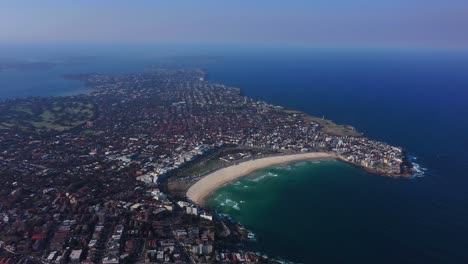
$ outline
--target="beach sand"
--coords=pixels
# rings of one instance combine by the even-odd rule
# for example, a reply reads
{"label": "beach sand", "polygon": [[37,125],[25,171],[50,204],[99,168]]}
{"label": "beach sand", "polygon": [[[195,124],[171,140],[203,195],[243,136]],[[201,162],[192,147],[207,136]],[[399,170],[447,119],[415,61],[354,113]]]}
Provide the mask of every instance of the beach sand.
{"label": "beach sand", "polygon": [[306,153],[286,155],[262,158],[250,160],[215,171],[205,176],[189,188],[187,192],[187,197],[194,202],[203,206],[205,198],[217,189],[230,182],[247,175],[257,170],[268,167],[292,162],[302,160],[331,159],[336,159],[337,157],[332,154],[320,152],[315,152],[313,153]]}

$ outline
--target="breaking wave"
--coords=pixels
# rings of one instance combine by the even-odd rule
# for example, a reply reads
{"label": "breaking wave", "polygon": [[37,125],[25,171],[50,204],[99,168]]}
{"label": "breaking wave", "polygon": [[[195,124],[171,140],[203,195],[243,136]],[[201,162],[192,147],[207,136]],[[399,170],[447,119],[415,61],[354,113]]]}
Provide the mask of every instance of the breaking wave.
{"label": "breaking wave", "polygon": [[420,164],[416,163],[417,159],[417,157],[413,156],[408,156],[408,158],[410,162],[413,166],[413,168],[415,171],[415,172],[412,176],[412,178],[417,178],[424,177],[426,173],[427,169],[427,168],[421,166]]}
{"label": "breaking wave", "polygon": [[222,200],[223,196],[222,194],[218,194],[214,199],[215,201],[220,202]]}
{"label": "breaking wave", "polygon": [[292,165],[279,165],[271,168],[274,168],[276,170],[285,170],[289,171],[293,169],[291,166]]}
{"label": "breaking wave", "polygon": [[308,164],[310,162],[308,161],[301,161],[294,163],[295,168],[296,167],[300,167]]}
{"label": "breaking wave", "polygon": [[224,199],[226,200],[220,204],[220,206],[225,207],[229,207],[234,209],[238,211],[240,211],[240,207],[239,207],[238,203],[232,200],[227,198],[228,199]]}
{"label": "breaking wave", "polygon": [[254,178],[249,181],[256,182],[258,182],[266,178],[273,177],[278,177],[278,174],[272,173],[273,172],[269,172],[267,173],[262,175]]}

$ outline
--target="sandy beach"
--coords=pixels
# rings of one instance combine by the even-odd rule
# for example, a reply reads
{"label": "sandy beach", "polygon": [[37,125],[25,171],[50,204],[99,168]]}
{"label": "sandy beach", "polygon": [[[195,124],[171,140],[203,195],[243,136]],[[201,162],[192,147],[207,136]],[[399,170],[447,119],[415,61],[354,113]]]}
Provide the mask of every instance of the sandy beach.
{"label": "sandy beach", "polygon": [[250,160],[218,170],[212,173],[207,175],[191,186],[187,192],[187,197],[199,205],[204,205],[205,198],[217,189],[230,182],[247,175],[254,171],[271,166],[283,164],[301,160],[331,159],[335,159],[337,157],[332,154],[320,152],[315,152],[313,153],[306,153],[269,157]]}

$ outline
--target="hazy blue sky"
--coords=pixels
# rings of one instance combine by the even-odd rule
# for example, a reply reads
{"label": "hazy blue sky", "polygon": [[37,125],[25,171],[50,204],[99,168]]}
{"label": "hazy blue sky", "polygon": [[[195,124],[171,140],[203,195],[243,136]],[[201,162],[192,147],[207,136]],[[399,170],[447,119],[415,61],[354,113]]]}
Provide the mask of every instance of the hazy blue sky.
{"label": "hazy blue sky", "polygon": [[299,44],[314,45],[399,46],[468,48],[468,0],[297,0],[278,1],[274,0],[149,0],[10,0],[0,0],[0,43],[75,42],[85,43],[104,42],[154,43],[163,42],[250,43]]}

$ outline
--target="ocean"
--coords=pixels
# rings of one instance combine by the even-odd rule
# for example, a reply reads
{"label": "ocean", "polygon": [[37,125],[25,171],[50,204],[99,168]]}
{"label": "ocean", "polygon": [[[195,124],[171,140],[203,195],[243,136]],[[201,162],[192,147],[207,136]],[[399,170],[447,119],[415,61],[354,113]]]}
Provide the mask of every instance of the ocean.
{"label": "ocean", "polygon": [[208,199],[208,205],[233,217],[256,235],[256,242],[251,245],[253,249],[274,257],[301,263],[468,263],[468,136],[468,53],[451,51],[378,49],[336,49],[293,47],[199,46],[161,47],[146,46],[138,49],[129,47],[93,48],[19,47],[10,52],[0,46],[0,57],[4,60],[48,61],[54,65],[41,69],[9,69],[0,71],[0,99],[33,96],[57,96],[87,92],[88,88],[79,83],[62,79],[61,75],[80,73],[119,73],[144,71],[151,67],[198,67],[207,70],[209,80],[239,87],[246,96],[327,118],[341,124],[350,124],[370,138],[404,147],[421,170],[413,179],[392,179],[370,174],[346,164],[332,161],[310,162],[299,162],[258,171],[217,191]]}

